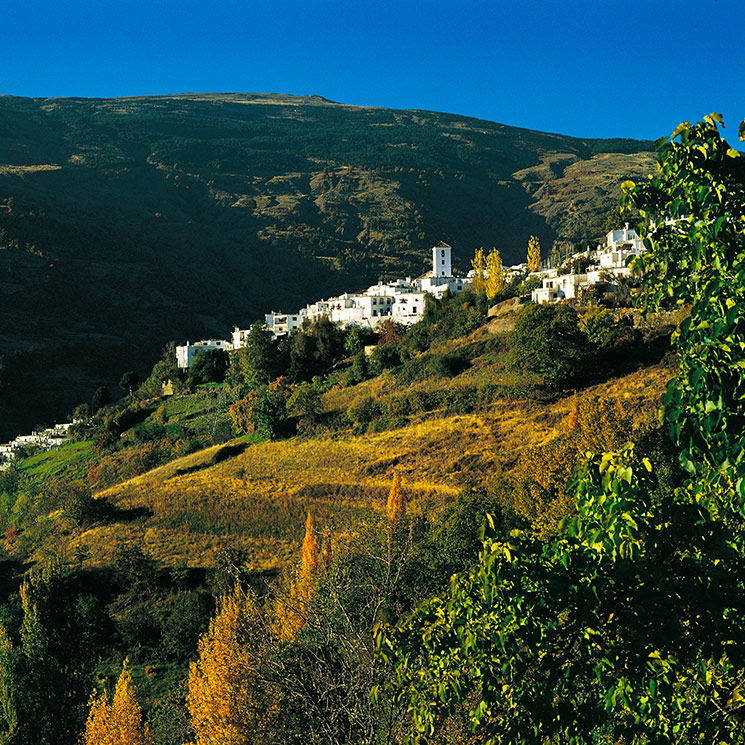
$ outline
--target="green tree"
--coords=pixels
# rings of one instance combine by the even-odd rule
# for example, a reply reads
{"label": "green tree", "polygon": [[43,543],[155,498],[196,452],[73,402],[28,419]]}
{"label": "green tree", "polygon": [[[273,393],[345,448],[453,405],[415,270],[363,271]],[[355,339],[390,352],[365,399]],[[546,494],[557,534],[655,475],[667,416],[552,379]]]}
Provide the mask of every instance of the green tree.
{"label": "green tree", "polygon": [[745,517],[745,369],[742,362],[745,345],[745,158],[722,139],[717,128],[721,118],[714,113],[697,125],[681,124],[658,151],[659,172],[654,179],[638,184],[625,183],[626,203],[638,209],[643,219],[642,232],[653,249],[636,260],[634,267],[642,276],[644,284],[643,309],[653,310],[670,297],[680,306],[691,304],[691,316],[680,324],[675,336],[679,357],[678,371],[665,394],[666,417],[671,426],[673,437],[680,448],[682,462],[689,472],[711,480],[726,493],[735,488],[740,512]]}
{"label": "green tree", "polygon": [[666,296],[692,305],[692,314],[675,336],[680,366],[665,398],[665,414],[690,479],[674,490],[659,483],[652,463],[629,446],[615,453],[589,454],[572,487],[578,511],[557,536],[543,543],[515,532],[507,541],[486,536],[478,567],[454,580],[449,593],[426,603],[396,629],[382,627],[377,634],[380,653],[396,665],[396,680],[388,689],[409,704],[412,720],[411,742],[435,739],[450,712],[465,708],[482,741],[499,744],[624,742],[629,743],[742,743],[745,673],[745,542],[743,538],[743,378],[745,263],[745,175],[741,156],[721,140],[714,115],[697,125],[684,124],[658,146],[658,174],[645,183],[624,185],[626,197],[652,225],[646,230],[650,251],[636,266],[646,277],[645,307],[652,310]]}
{"label": "green tree", "polygon": [[73,745],[82,727],[94,661],[97,651],[93,643],[95,616],[93,606],[72,589],[68,579],[62,577],[56,568],[34,573],[21,587],[19,593],[21,615],[19,629],[9,629],[0,623],[0,742],[15,745]]}
{"label": "green tree", "polygon": [[127,371],[122,374],[119,383],[119,387],[128,392],[129,398],[133,399],[133,388],[138,384],[138,377],[135,371]]}
{"label": "green tree", "polygon": [[290,359],[289,376],[293,381],[310,380],[315,376],[325,372],[345,355],[345,339],[344,332],[324,316],[309,322],[305,321],[302,330],[292,333],[290,340]]}
{"label": "green tree", "polygon": [[287,401],[291,393],[285,378],[278,378],[269,385],[254,389],[244,398],[231,405],[230,410],[235,430],[240,433],[254,432],[260,436],[270,439],[274,439],[282,433],[287,413]]}
{"label": "green tree", "polygon": [[101,385],[95,392],[92,399],[92,407],[94,411],[98,411],[111,403],[111,394],[108,388]]}
{"label": "green tree", "polygon": [[201,351],[192,363],[189,369],[188,382],[191,386],[209,383],[220,383],[224,381],[230,360],[228,353],[226,351],[218,349]]}
{"label": "green tree", "polygon": [[346,331],[344,342],[344,347],[347,353],[353,357],[363,350],[371,333],[361,328],[353,326]]}
{"label": "green tree", "polygon": [[509,368],[517,372],[527,371],[541,376],[547,386],[558,387],[572,380],[582,368],[587,347],[587,339],[579,328],[579,320],[576,311],[568,305],[529,305],[523,309],[518,317],[511,337],[508,361]]}
{"label": "green tree", "polygon": [[287,360],[283,359],[282,350],[280,346],[264,323],[255,323],[251,327],[243,348],[239,350],[237,354],[238,364],[245,383],[250,387],[255,387],[266,384],[275,379],[286,371]]}

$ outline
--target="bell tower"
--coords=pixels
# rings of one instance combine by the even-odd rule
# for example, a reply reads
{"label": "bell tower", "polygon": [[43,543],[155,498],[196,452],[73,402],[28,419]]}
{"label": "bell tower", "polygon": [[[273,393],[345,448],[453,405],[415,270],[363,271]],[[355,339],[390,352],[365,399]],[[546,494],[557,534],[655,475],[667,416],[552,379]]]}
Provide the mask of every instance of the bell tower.
{"label": "bell tower", "polygon": [[452,277],[451,255],[452,247],[442,241],[432,248],[432,277]]}

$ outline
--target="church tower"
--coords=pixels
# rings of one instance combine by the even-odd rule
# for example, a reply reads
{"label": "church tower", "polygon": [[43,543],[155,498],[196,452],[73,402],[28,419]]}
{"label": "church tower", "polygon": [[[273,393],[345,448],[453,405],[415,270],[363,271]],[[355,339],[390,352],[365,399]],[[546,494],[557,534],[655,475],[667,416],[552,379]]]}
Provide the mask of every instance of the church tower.
{"label": "church tower", "polygon": [[452,247],[442,241],[432,249],[433,254],[432,277],[452,277],[451,255]]}

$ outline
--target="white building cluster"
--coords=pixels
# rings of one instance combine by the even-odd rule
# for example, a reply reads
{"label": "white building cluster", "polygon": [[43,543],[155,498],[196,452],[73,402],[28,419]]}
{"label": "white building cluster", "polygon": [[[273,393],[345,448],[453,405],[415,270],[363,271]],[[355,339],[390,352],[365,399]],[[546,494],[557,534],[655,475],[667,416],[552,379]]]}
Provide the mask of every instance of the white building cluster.
{"label": "white building cluster", "polygon": [[[265,315],[265,324],[275,337],[282,336],[302,327],[304,322],[325,317],[342,327],[355,326],[374,330],[378,324],[387,319],[410,326],[422,319],[427,293],[439,299],[447,292],[459,293],[471,282],[472,272],[466,277],[452,276],[452,247],[442,242],[432,248],[432,269],[416,279],[409,277],[373,285],[364,290],[317,301],[293,313],[272,312]],[[545,303],[576,298],[583,288],[599,284],[610,285],[614,276],[629,276],[629,259],[642,253],[645,249],[637,233],[626,224],[625,228],[608,233],[605,246],[598,246],[597,250],[575,254],[567,262],[588,259],[587,269],[581,273],[563,271],[559,268],[547,269],[535,273],[542,281],[542,286],[532,291],[532,302]],[[176,347],[177,365],[183,369],[188,369],[199,352],[217,349],[230,352],[244,347],[250,330],[235,327],[230,341],[212,339],[199,341]],[[525,263],[506,268],[507,279],[527,274],[528,268]]]}
{"label": "white building cluster", "polygon": [[0,444],[0,470],[8,468],[22,448],[29,447],[44,451],[50,450],[67,442],[70,428],[74,422],[56,424],[52,427],[35,431],[28,435],[20,435],[8,443]]}
{"label": "white building cluster", "polygon": [[[280,336],[302,327],[304,321],[327,317],[333,322],[342,326],[354,326],[373,329],[383,320],[390,319],[405,325],[413,324],[422,319],[425,303],[425,297],[428,293],[440,299],[447,290],[459,294],[470,282],[470,277],[452,276],[452,248],[443,242],[432,248],[432,270],[414,280],[410,277],[373,285],[360,292],[350,293],[315,302],[294,313],[271,312],[265,316],[265,323],[275,336]],[[236,328],[233,333],[232,342],[233,350],[243,347],[249,330]]]}
{"label": "white building cluster", "polygon": [[628,222],[623,229],[610,231],[606,237],[606,245],[597,247],[596,251],[587,251],[575,254],[566,261],[571,263],[585,259],[590,261],[585,271],[581,273],[570,272],[562,274],[559,268],[549,269],[536,273],[542,280],[542,286],[532,291],[531,300],[536,303],[548,303],[578,297],[582,289],[598,285],[613,286],[613,278],[630,276],[629,264],[631,259],[645,252],[645,246],[635,230],[629,228]]}

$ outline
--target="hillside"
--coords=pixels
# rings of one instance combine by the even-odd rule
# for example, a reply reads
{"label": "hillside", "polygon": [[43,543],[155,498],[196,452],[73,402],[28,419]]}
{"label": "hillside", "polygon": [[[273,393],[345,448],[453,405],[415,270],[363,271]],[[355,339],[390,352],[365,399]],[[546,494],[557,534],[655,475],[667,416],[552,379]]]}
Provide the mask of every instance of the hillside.
{"label": "hillside", "polygon": [[456,269],[465,270],[476,247],[497,245],[507,262],[522,260],[528,235],[538,234],[547,253],[554,240],[595,239],[624,179],[651,171],[651,143],[623,140],[585,140],[535,132],[450,114],[345,106],[315,96],[299,97],[264,94],[191,94],[117,99],[34,99],[0,96],[0,342],[4,364],[0,372],[0,440],[55,418],[59,420],[103,383],[113,388],[124,369],[145,370],[168,341],[227,334],[235,323],[244,327],[270,309],[293,309],[319,297],[371,283],[381,275],[417,275],[426,268],[429,247],[442,239],[453,245]]}
{"label": "hillside", "polygon": [[[306,515],[311,514],[326,566],[339,583],[347,620],[324,631],[361,657],[334,687],[339,694],[369,702],[369,675],[376,665],[370,630],[376,622],[399,618],[475,561],[485,514],[493,515],[504,532],[519,529],[544,540],[576,509],[565,486],[586,451],[618,447],[631,439],[675,475],[658,419],[659,398],[672,371],[668,337],[682,314],[667,311],[643,318],[629,309],[533,305],[511,297],[491,309],[485,296],[469,291],[429,303],[425,318],[412,328],[385,328],[368,357],[364,350],[371,337],[322,322],[277,341],[253,333],[228,368],[213,368],[214,380],[198,383],[195,366],[187,377],[160,360],[133,396],[100,408],[72,430],[73,442],[32,456],[0,474],[3,574],[0,622],[14,631],[31,606],[19,608],[16,591],[24,578],[32,577],[32,590],[44,631],[55,643],[50,681],[65,681],[78,704],[54,699],[53,710],[65,711],[68,732],[52,742],[68,745],[81,730],[92,679],[111,682],[127,657],[157,745],[184,745],[191,731],[184,698],[189,665],[220,597],[239,579],[262,599],[264,631],[289,650],[274,624],[293,617],[292,578],[300,556]],[[505,332],[538,311],[557,321],[568,316],[577,335],[564,338],[574,362],[558,386],[533,366],[514,363],[518,335]],[[400,476],[404,521],[394,530],[386,503]],[[294,351],[291,378],[271,379],[277,358]],[[303,660],[287,680],[288,696],[296,676],[317,678],[314,666]],[[534,348],[554,359],[563,353],[545,339]],[[163,396],[159,376],[172,378],[175,394]],[[325,354],[322,371],[312,364],[314,350]],[[265,403],[275,403],[272,426],[267,424]],[[289,729],[305,729],[288,716]],[[321,732],[310,741],[329,742]]]}

